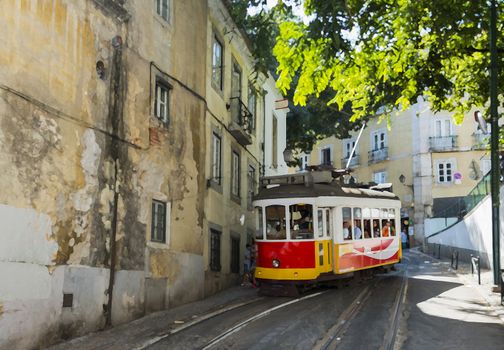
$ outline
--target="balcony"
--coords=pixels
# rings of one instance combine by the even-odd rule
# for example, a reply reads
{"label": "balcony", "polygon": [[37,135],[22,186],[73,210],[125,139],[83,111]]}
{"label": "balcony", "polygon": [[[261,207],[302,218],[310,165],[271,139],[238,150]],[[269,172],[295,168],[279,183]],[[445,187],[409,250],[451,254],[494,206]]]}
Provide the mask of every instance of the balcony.
{"label": "balcony", "polygon": [[430,151],[450,151],[455,150],[457,142],[457,136],[455,135],[450,135],[452,136],[430,137],[429,138]]}
{"label": "balcony", "polygon": [[473,140],[473,144],[472,149],[475,150],[483,150],[488,149],[490,140],[490,134],[476,133],[472,134]]}
{"label": "balcony", "polygon": [[376,163],[382,161],[387,160],[388,158],[388,149],[389,148],[385,147],[383,148],[369,151],[368,154],[368,164]]}
{"label": "balcony", "polygon": [[239,97],[230,98],[230,103],[231,121],[229,127],[230,132],[235,138],[242,146],[246,146],[252,144],[252,140],[251,136],[252,132],[253,115],[249,111],[246,106]]}
{"label": "balcony", "polygon": [[[354,154],[349,165],[350,168],[357,166],[360,164],[360,159],[359,155],[355,154]],[[348,156],[347,158],[343,158],[341,161],[341,168],[345,168],[347,164],[348,160]]]}

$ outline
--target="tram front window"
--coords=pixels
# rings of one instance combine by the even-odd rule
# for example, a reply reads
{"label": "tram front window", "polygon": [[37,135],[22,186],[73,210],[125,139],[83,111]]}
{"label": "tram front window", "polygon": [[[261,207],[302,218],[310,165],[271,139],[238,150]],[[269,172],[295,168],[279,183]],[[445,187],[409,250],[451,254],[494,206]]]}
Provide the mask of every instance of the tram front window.
{"label": "tram front window", "polygon": [[262,240],[264,239],[263,234],[263,214],[262,207],[257,207],[255,208],[256,214],[256,228],[257,228],[255,237],[256,237],[257,240]]}
{"label": "tram front window", "polygon": [[286,240],[286,229],[285,206],[277,205],[273,205],[265,208],[266,214],[266,240]]}
{"label": "tram front window", "polygon": [[290,225],[291,239],[313,239],[313,209],[312,205],[308,204],[297,204],[289,206],[290,218]]}

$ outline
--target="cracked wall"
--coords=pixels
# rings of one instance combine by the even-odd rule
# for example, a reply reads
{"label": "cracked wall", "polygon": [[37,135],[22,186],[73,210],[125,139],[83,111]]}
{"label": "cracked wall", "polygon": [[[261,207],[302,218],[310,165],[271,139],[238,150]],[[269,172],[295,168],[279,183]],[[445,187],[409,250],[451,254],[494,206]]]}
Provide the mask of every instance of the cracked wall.
{"label": "cracked wall", "polygon": [[[124,10],[130,16],[128,21],[119,21],[111,9],[98,8],[94,0],[37,0],[29,1],[7,0],[0,2],[0,26],[6,30],[0,38],[0,185],[0,218],[3,227],[0,231],[0,347],[33,348],[98,329],[105,324],[104,306],[109,302],[107,292],[110,275],[111,239],[115,227],[116,271],[112,302],[112,321],[116,324],[142,316],[145,312],[176,305],[200,298],[203,294],[203,249],[202,236],[204,181],[204,103],[205,75],[206,1],[198,0],[177,3],[173,8],[175,19],[168,27],[153,16],[153,8],[138,0],[125,1]],[[173,84],[170,127],[161,126],[152,114],[152,61]],[[171,222],[167,244],[150,243],[151,199],[160,199],[171,204]],[[72,293],[75,299],[71,308],[62,308],[62,293]],[[99,59],[105,64],[105,80],[97,76],[95,66]],[[112,39],[120,34],[123,42],[120,52],[112,46]],[[201,27],[183,20],[184,16],[199,19]],[[156,130],[159,140],[152,144],[151,131]]]}

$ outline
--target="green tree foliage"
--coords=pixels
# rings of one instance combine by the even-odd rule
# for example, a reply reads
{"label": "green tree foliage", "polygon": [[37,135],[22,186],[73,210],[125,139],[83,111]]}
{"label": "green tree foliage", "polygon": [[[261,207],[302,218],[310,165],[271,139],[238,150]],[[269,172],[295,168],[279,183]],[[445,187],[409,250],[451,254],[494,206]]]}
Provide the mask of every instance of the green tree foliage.
{"label": "green tree foliage", "polygon": [[[293,6],[297,4],[297,0],[281,1],[271,9],[266,9],[266,0],[227,0],[228,8],[237,26],[245,31],[249,39],[253,54],[256,59],[255,64],[255,70],[266,75],[277,71],[278,63],[273,54],[273,49],[277,43],[277,38],[280,34],[280,23],[299,23],[300,19],[293,14]],[[361,120],[354,122],[350,121],[351,112],[350,103],[340,110],[334,106],[327,104],[332,98],[332,91],[329,87],[316,96],[306,96],[306,103],[302,106],[290,106],[291,111],[288,116],[287,131],[287,148],[303,151],[310,151],[316,141],[331,136],[335,136],[339,138],[345,138],[349,136],[349,131],[358,129],[361,125]],[[284,94],[291,102],[294,97],[294,90],[284,88]],[[299,76],[296,71],[291,80],[297,82]],[[257,10],[249,11],[251,7]]]}
{"label": "green tree foliage", "polygon": [[[471,106],[485,106],[489,99],[489,3],[482,0],[304,0],[304,10],[311,20],[308,25],[295,20],[281,22],[274,53],[278,61],[278,85],[284,93],[292,89],[294,103],[305,105],[313,97],[332,91],[329,103],[338,109],[351,103],[353,120],[376,114],[378,108],[384,108],[387,115],[394,110],[405,110],[421,96],[427,98],[435,111],[444,110],[453,111],[456,120],[460,121]],[[503,16],[499,10],[498,33],[503,33]],[[499,76],[502,76],[504,65],[499,63]],[[502,91],[504,80],[499,78],[499,91]],[[504,47],[500,35],[497,47]],[[504,1],[498,0],[500,9]]]}

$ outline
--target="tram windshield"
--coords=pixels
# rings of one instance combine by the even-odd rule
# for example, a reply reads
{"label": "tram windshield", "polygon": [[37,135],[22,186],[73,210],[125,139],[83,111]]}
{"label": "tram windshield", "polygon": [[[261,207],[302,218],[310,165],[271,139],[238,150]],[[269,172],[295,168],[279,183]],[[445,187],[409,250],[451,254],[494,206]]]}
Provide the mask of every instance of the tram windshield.
{"label": "tram windshield", "polygon": [[256,226],[257,228],[255,237],[260,240],[264,239],[263,236],[263,214],[262,207],[257,207],[255,208],[256,214]]}
{"label": "tram windshield", "polygon": [[279,205],[273,205],[265,207],[266,215],[266,239],[271,240],[286,240],[286,225],[285,206]]}
{"label": "tram windshield", "polygon": [[308,204],[300,204],[289,205],[290,219],[290,231],[291,239],[313,239],[313,209],[312,205]]}

